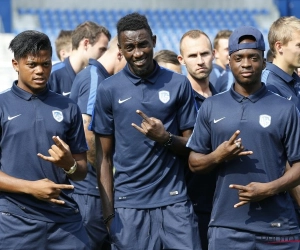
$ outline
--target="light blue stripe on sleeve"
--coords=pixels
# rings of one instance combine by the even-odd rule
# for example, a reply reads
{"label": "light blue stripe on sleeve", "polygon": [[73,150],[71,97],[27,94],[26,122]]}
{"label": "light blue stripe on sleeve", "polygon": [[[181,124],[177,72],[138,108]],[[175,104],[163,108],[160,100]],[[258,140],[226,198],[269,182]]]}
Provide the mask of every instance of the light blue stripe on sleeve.
{"label": "light blue stripe on sleeve", "polygon": [[98,79],[97,68],[95,67],[91,67],[90,71],[91,77],[90,88],[88,101],[87,106],[87,114],[92,116],[92,114],[94,106],[95,98],[96,98],[96,94],[98,83]]}

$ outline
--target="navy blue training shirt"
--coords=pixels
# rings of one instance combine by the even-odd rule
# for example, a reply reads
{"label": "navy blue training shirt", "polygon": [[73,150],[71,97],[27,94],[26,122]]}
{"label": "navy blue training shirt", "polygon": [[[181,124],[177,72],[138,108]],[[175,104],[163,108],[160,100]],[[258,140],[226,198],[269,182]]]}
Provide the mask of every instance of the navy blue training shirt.
{"label": "navy blue training shirt", "polygon": [[224,68],[217,64],[213,63],[213,67],[212,71],[209,76],[209,80],[212,84],[214,87],[218,79],[222,74],[222,73],[226,71],[225,70]]}
{"label": "navy blue training shirt", "polygon": [[[110,76],[104,67],[97,60],[93,59],[89,59],[89,65],[84,69],[77,74],[73,83],[71,90],[70,99],[76,102],[80,109],[82,114],[86,114],[92,116],[93,108],[96,96],[96,91],[99,84],[101,82],[106,78]],[[86,177],[83,181],[75,182],[70,181],[75,187],[74,192],[80,194],[86,194],[90,195],[99,196],[98,184],[97,180],[96,171],[88,162],[88,172]]]}
{"label": "navy blue training shirt", "polygon": [[69,57],[67,57],[64,61],[53,65],[50,77],[48,82],[49,86],[49,89],[56,93],[69,97],[71,90],[72,84],[75,78],[76,74],[72,67],[70,63]]}
{"label": "navy blue training shirt", "polygon": [[292,74],[292,76],[287,73],[277,66],[271,63],[267,63],[265,70],[263,71],[262,78],[262,82],[264,82],[269,90],[293,102],[300,111],[300,80],[299,76],[295,73]]}
{"label": "navy blue training shirt", "polygon": [[[193,204],[194,211],[200,213],[210,213],[212,209],[213,197],[215,189],[216,183],[216,170],[206,174],[195,174],[191,172],[189,168],[187,168],[186,177],[187,192]],[[194,104],[197,112],[206,98],[194,90],[193,89],[194,99]],[[216,90],[210,82],[209,87],[213,95],[217,94]]]}
{"label": "navy blue training shirt", "polygon": [[239,202],[237,190],[228,188],[230,184],[246,185],[252,182],[269,182],[279,178],[284,174],[287,159],[290,163],[300,160],[300,119],[297,109],[293,103],[269,91],[264,85],[253,95],[244,97],[233,90],[233,86],[229,91],[218,94],[207,99],[200,108],[193,133],[186,145],[194,151],[204,154],[208,154],[215,150],[219,145],[230,138],[237,129],[241,131],[239,136],[246,150],[253,150],[253,155],[239,157],[222,163],[217,166],[217,181],[210,226],[224,227],[257,233],[263,233],[271,235],[289,235],[299,233],[298,225],[292,200],[287,192],[281,193],[258,202],[252,202],[235,209],[233,205]]}
{"label": "navy blue training shirt", "polygon": [[115,207],[139,208],[143,209],[164,206],[187,200],[186,187],[184,177],[184,168],[185,164],[182,159],[160,144],[149,139],[143,134],[130,125],[134,123],[140,125],[143,118],[137,114],[135,110],[141,110],[149,117],[154,117],[162,121],[166,130],[176,135],[185,130],[193,128],[196,114],[193,104],[192,91],[189,81],[185,76],[159,67],[155,61],[155,69],[151,75],[144,79],[132,74],[127,65],[123,70],[100,83],[97,93],[94,112],[91,125],[93,132],[104,135],[115,135],[115,151],[113,161],[115,168],[114,185]]}
{"label": "navy blue training shirt", "polygon": [[[45,155],[49,155],[48,151],[54,143],[51,136],[58,136],[69,145],[70,149],[73,154],[84,153],[87,149],[80,111],[76,104],[68,98],[62,96],[46,89],[38,95],[33,95],[19,88],[14,81],[12,88],[0,94],[0,110],[1,138],[0,142],[1,152],[1,171],[13,177],[31,181],[40,180],[46,178],[58,184],[70,184],[69,180],[62,168],[58,167],[53,164],[38,157],[36,153],[41,153]],[[69,222],[81,220],[77,204],[72,198],[73,190],[62,189],[59,198],[65,201],[65,205],[60,205],[39,200],[30,195],[5,192],[0,192],[0,211],[9,213],[33,219],[52,222]]]}

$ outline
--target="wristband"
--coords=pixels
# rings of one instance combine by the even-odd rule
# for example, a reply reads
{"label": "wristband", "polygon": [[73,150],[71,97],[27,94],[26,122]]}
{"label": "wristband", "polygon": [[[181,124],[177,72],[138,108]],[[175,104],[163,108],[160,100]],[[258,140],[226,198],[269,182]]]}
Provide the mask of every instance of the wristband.
{"label": "wristband", "polygon": [[168,141],[164,143],[164,147],[170,147],[172,145],[173,141],[173,136],[169,131],[168,134],[169,132],[169,137]]}
{"label": "wristband", "polygon": [[68,175],[72,175],[77,169],[77,163],[75,159],[74,160],[74,165],[67,171],[64,169],[63,169],[66,174]]}

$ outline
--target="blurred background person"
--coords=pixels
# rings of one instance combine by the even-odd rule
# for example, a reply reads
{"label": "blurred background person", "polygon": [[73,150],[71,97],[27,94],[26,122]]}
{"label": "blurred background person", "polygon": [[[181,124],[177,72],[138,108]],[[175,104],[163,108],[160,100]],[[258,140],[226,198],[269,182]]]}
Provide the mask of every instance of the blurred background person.
{"label": "blurred background person", "polygon": [[181,74],[182,73],[181,66],[177,58],[177,54],[173,51],[169,50],[160,50],[154,54],[154,58],[160,66],[164,67],[173,71]]}
{"label": "blurred background person", "polygon": [[97,59],[102,56],[107,49],[108,43],[111,38],[110,32],[104,27],[94,22],[87,21],[75,27],[77,28],[72,32],[72,51],[69,57],[68,57],[62,62],[57,63],[53,66],[49,81],[49,88],[53,91],[68,97],[71,91],[72,84],[74,80],[77,73],[87,66],[90,58]]}
{"label": "blurred background person", "polygon": [[61,30],[57,37],[55,41],[55,46],[57,57],[58,57],[60,61],[64,61],[64,59],[70,56],[72,49],[72,30]]}

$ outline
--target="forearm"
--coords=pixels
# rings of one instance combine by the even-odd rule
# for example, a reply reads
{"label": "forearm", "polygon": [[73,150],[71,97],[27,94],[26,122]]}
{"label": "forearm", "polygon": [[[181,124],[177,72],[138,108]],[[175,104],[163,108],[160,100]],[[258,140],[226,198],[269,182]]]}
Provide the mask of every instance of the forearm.
{"label": "forearm", "polygon": [[82,114],[84,129],[86,140],[89,149],[87,152],[87,159],[89,163],[93,166],[95,166],[96,155],[95,144],[95,137],[94,132],[89,130],[88,127],[91,121],[91,116],[84,114]]}
{"label": "forearm", "polygon": [[270,196],[271,195],[275,195],[276,194],[294,189],[294,194],[298,194],[299,189],[298,185],[300,184],[300,162],[297,162],[293,164],[293,165],[289,170],[285,172],[285,174],[281,177],[273,181],[268,183]]}
{"label": "forearm", "polygon": [[213,170],[218,164],[222,162],[222,161],[214,151],[207,155],[194,152],[195,151],[191,151],[189,155],[189,159],[188,161],[190,170],[195,173],[207,173]]}
{"label": "forearm", "polygon": [[104,219],[108,217],[110,215],[114,213],[114,207],[113,186],[113,168],[111,163],[106,159],[104,159],[100,169],[97,170],[97,172],[99,183],[98,182],[103,211],[103,217]]}
{"label": "forearm", "polygon": [[31,182],[31,181],[21,179],[13,177],[1,171],[0,172],[0,191],[14,193],[18,193],[29,194],[29,189]]}
{"label": "forearm", "polygon": [[188,156],[190,151],[190,149],[186,147],[187,142],[192,132],[192,130],[186,130],[182,132],[182,136],[173,135],[166,131],[160,142],[163,145],[176,154],[182,156]]}
{"label": "forearm", "polygon": [[[79,181],[83,180],[86,176],[87,172],[87,166],[86,155],[85,153],[83,154],[77,154],[79,155],[73,154],[74,161],[75,159],[77,166],[77,167],[76,171],[72,174],[68,175],[69,178],[74,181]],[[64,169],[67,171],[70,169]]]}

